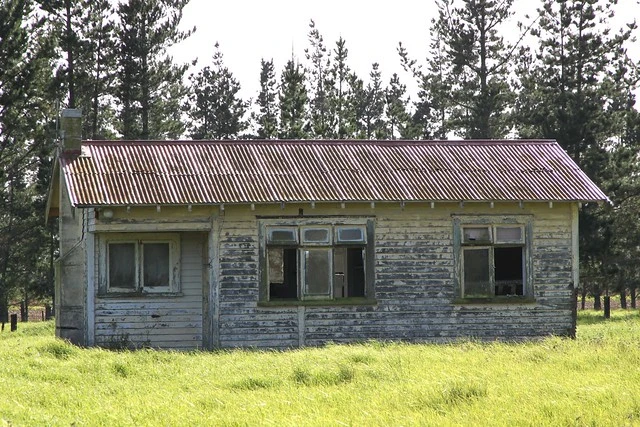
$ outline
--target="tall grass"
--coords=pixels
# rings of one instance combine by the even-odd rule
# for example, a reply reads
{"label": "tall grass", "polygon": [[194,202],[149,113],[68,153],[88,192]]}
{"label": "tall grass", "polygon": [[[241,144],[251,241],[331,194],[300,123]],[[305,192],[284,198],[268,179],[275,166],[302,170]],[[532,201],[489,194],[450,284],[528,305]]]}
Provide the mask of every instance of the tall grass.
{"label": "tall grass", "polygon": [[416,345],[374,342],[278,352],[243,350],[187,353],[147,350],[135,352],[77,348],[54,338],[51,323],[21,324],[18,332],[0,332],[0,425],[278,425],[525,425],[594,425],[601,426],[640,425],[640,318],[637,312],[615,311],[611,320],[602,320],[602,314],[580,313],[577,340],[550,337],[541,341],[517,344],[468,342],[448,345]]}

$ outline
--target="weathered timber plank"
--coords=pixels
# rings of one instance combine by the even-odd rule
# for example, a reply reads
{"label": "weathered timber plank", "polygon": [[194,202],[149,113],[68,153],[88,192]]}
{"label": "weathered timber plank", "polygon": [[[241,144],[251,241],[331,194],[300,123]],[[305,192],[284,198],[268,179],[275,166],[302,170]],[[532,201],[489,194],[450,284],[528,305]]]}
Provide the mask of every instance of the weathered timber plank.
{"label": "weathered timber plank", "polygon": [[128,323],[124,322],[120,322],[100,323],[96,324],[96,331],[126,331],[128,332],[136,330],[141,331],[162,331],[157,334],[187,334],[200,333],[202,328],[202,322],[184,322],[164,320],[160,320],[156,321],[136,321]]}

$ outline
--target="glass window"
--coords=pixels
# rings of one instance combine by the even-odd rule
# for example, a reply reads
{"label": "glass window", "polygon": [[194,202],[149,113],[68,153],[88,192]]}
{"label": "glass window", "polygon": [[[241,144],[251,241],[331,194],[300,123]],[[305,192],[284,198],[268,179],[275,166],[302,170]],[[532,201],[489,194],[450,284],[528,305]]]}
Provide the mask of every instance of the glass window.
{"label": "glass window", "polygon": [[276,244],[295,244],[298,242],[298,238],[297,229],[293,228],[271,228],[268,233],[268,237],[269,243]]}
{"label": "glass window", "polygon": [[110,243],[108,246],[108,266],[109,287],[127,290],[135,290],[137,286],[136,275],[136,266],[135,243]]}
{"label": "glass window", "polygon": [[366,242],[364,230],[362,227],[344,226],[337,226],[337,241],[340,243],[362,243]]}
{"label": "glass window", "polygon": [[456,248],[461,259],[459,274],[460,296],[464,298],[490,298],[496,296],[523,296],[527,293],[526,286],[526,262],[525,229],[524,225],[496,224],[487,226],[483,225],[471,225],[463,226],[460,246]]}
{"label": "glass window", "polygon": [[466,243],[478,243],[476,242],[486,243],[491,241],[490,228],[488,227],[463,227],[463,242]]}
{"label": "glass window", "polygon": [[106,256],[102,257],[100,271],[107,276],[98,292],[147,292],[154,293],[175,292],[179,290],[180,262],[179,235],[174,233],[139,233],[135,234],[123,233],[108,233],[100,238],[105,246]]}
{"label": "glass window", "polygon": [[[331,225],[302,224],[298,226],[266,226],[265,257],[263,267],[268,288],[261,291],[261,297],[270,300],[297,299],[329,299],[367,296],[366,265],[374,260],[367,259],[365,227],[360,225],[341,226]],[[300,236],[300,243],[291,244],[292,236]],[[276,234],[280,231],[286,232],[289,237],[285,238]]]}
{"label": "glass window", "polygon": [[298,240],[296,234],[294,230],[271,230],[271,243],[296,243]]}
{"label": "glass window", "polygon": [[169,287],[169,270],[170,266],[169,243],[147,243],[143,245],[143,287]]}
{"label": "glass window", "polygon": [[331,295],[331,281],[330,250],[326,249],[310,249],[304,251],[305,261],[305,276],[304,290],[305,296],[322,296],[326,297]]}
{"label": "glass window", "polygon": [[328,244],[330,241],[330,233],[329,229],[325,228],[305,228],[302,230],[303,238],[303,243],[311,243]]}
{"label": "glass window", "polygon": [[465,297],[487,297],[492,296],[493,292],[491,288],[491,284],[489,264],[490,259],[489,248],[467,248],[463,251],[464,273],[464,293]]}

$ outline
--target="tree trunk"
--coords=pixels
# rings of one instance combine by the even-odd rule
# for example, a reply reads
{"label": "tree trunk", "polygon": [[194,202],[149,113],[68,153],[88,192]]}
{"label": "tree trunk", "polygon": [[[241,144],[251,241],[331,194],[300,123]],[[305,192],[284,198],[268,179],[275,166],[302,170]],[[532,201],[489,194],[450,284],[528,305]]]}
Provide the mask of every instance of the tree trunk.
{"label": "tree trunk", "polygon": [[635,286],[632,286],[630,289],[630,293],[631,307],[632,309],[636,309],[637,308],[636,303],[636,290]]}
{"label": "tree trunk", "polygon": [[602,305],[601,296],[601,292],[600,294],[599,292],[594,294],[594,310],[602,310]]}
{"label": "tree trunk", "polygon": [[8,305],[6,297],[4,295],[0,295],[0,323],[2,326],[2,330],[4,330],[4,326],[9,320]]}
{"label": "tree trunk", "polygon": [[620,307],[623,309],[627,309],[627,294],[626,289],[621,289],[620,294]]}
{"label": "tree trunk", "polygon": [[585,310],[586,302],[587,291],[585,286],[584,285],[581,289],[581,310]]}

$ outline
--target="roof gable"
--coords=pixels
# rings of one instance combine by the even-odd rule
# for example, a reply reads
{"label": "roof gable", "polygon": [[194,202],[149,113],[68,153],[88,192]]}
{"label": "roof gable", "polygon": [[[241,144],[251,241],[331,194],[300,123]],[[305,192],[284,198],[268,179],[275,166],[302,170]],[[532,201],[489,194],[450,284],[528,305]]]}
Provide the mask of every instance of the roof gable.
{"label": "roof gable", "polygon": [[269,141],[83,141],[81,155],[73,159],[62,158],[61,162],[72,203],[76,206],[200,204],[292,202],[408,201],[603,201],[608,199],[555,141],[542,140],[450,141],[310,141],[273,140]]}

